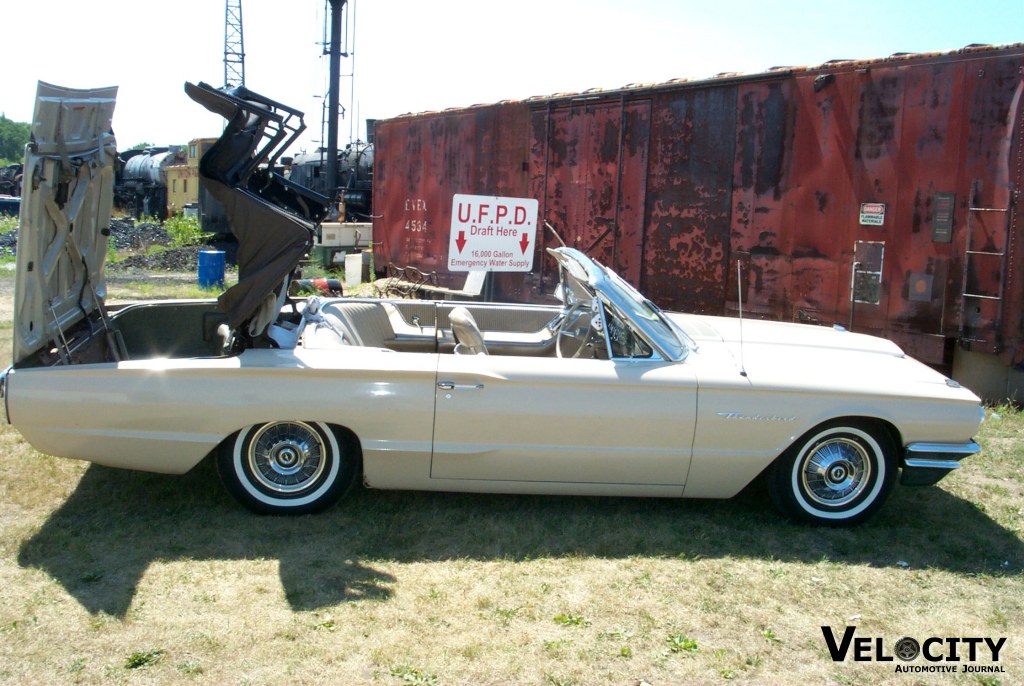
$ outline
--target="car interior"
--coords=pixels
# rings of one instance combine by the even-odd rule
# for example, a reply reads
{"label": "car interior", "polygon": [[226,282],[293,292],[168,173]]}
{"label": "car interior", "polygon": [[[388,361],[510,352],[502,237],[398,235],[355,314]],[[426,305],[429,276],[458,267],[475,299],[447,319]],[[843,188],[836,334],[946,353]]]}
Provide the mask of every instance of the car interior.
{"label": "car interior", "polygon": [[[406,352],[543,356],[555,356],[557,326],[562,310],[559,306],[523,307],[512,304],[462,303],[448,301],[333,299],[311,299],[287,303],[275,325],[279,347],[300,347],[308,349],[343,348],[349,346],[374,347]],[[112,320],[124,341],[129,359],[153,357],[200,357],[225,355],[225,315],[213,301],[178,301],[133,304],[112,313]],[[315,302],[315,314],[309,314],[310,302]]]}

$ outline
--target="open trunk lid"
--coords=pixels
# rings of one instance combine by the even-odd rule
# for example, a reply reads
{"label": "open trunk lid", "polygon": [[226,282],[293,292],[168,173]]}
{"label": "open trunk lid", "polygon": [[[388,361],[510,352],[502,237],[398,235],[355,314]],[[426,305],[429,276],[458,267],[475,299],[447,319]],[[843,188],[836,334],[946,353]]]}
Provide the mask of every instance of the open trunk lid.
{"label": "open trunk lid", "polygon": [[39,82],[29,144],[26,148],[18,241],[14,312],[13,365],[69,363],[76,354],[76,331],[84,329],[86,342],[96,327],[105,325],[101,304],[106,292],[104,275],[113,193],[116,142],[111,127],[117,88],[72,89]]}

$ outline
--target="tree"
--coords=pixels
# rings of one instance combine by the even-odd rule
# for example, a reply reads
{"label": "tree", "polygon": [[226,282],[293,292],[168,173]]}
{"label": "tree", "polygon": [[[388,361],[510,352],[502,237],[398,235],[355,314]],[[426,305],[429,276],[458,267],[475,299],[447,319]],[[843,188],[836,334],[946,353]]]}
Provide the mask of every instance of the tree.
{"label": "tree", "polygon": [[128,151],[145,150],[155,146],[151,143],[146,142],[142,142],[132,146],[132,147],[128,148]]}
{"label": "tree", "polygon": [[0,113],[0,165],[4,165],[22,162],[24,157],[24,149],[30,137],[31,127],[29,123],[15,122]]}

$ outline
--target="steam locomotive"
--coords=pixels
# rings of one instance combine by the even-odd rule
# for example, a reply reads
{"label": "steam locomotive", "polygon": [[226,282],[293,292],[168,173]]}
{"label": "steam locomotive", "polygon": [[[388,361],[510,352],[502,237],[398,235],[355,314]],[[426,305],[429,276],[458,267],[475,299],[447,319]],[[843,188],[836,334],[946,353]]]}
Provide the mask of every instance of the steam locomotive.
{"label": "steam locomotive", "polygon": [[[338,153],[337,196],[344,207],[344,220],[339,216],[339,221],[358,222],[367,222],[372,220],[372,191],[374,147],[372,142],[366,143],[359,141],[349,144]],[[327,187],[326,160],[326,150],[320,149],[313,153],[300,154],[290,159],[288,177],[291,181],[329,197],[336,197]],[[285,157],[282,161],[288,164],[289,160]]]}
{"label": "steam locomotive", "polygon": [[[370,221],[372,210],[373,144],[356,141],[339,151],[337,180],[339,187],[336,195],[327,189],[326,153],[323,149],[289,158],[282,157],[283,169],[278,169],[291,181],[329,197],[337,196],[344,209],[344,221]],[[115,179],[114,199],[116,205],[138,218],[148,216],[164,220],[168,215],[168,187],[166,167],[185,163],[184,146],[169,146],[122,152]],[[227,223],[222,216],[222,209],[203,202],[204,191],[201,182],[198,189],[200,206],[208,205],[200,213],[204,231],[215,234],[227,233]]]}
{"label": "steam locomotive", "polygon": [[130,213],[138,219],[144,216],[157,218],[161,220],[167,219],[167,181],[164,171],[167,166],[184,163],[184,150],[180,145],[171,147],[153,147],[140,150],[133,150],[120,153],[115,173],[114,201],[117,206]]}

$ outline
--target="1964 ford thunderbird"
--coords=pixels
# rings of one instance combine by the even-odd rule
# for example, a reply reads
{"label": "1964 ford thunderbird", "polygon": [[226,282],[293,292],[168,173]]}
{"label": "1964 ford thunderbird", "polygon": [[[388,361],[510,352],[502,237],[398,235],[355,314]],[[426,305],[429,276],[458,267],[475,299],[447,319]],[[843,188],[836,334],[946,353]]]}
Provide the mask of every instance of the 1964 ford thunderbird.
{"label": "1964 ford thunderbird", "polygon": [[663,312],[608,269],[572,248],[547,250],[560,269],[561,283],[551,306],[410,300],[290,298],[287,284],[324,210],[320,199],[266,169],[301,127],[301,114],[244,89],[228,92],[187,84],[188,95],[229,120],[224,135],[200,163],[204,182],[225,206],[239,243],[239,282],[217,300],[145,302],[106,312],[103,268],[110,213],[114,140],[110,132],[115,90],[74,91],[41,84],[28,154],[19,243],[13,364],[2,382],[8,420],[40,451],[111,466],[183,474],[213,452],[225,487],[245,505],[263,513],[306,513],[331,506],[361,478],[370,488],[545,494],[729,498],[763,473],[775,505],[789,517],[822,524],[852,524],[875,514],[897,483],[932,485],[980,448],[972,439],[984,414],[975,394],[911,358],[889,341],[837,329]]}

